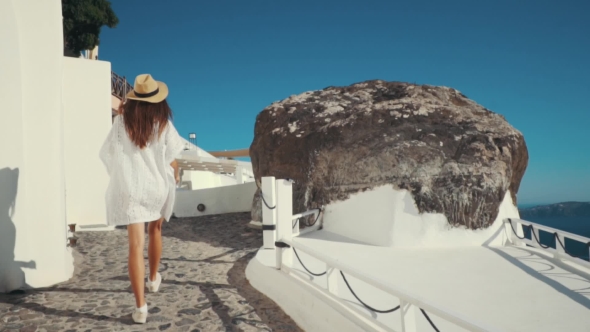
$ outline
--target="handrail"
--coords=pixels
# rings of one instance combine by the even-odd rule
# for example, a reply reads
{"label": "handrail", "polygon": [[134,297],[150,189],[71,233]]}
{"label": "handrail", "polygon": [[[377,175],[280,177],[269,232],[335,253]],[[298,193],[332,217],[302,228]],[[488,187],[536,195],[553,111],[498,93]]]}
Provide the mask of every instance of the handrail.
{"label": "handrail", "polygon": [[[323,212],[324,206],[320,208],[313,209],[297,214],[293,215],[291,220],[297,220],[293,225],[292,230],[293,228],[293,234],[300,236],[317,230],[320,228],[320,224],[318,222],[320,214]],[[306,225],[307,227],[301,230],[297,227],[298,219],[305,217],[310,215],[314,215],[315,219],[314,223]]]}
{"label": "handrail", "polygon": [[210,154],[216,157],[249,157],[249,149],[247,148],[248,149],[244,149],[225,151],[209,151],[209,155]]}
{"label": "handrail", "polygon": [[[318,223],[320,214],[323,210],[323,206],[320,208],[313,209],[305,212],[294,215],[293,214],[292,220],[295,220],[306,216],[313,215],[315,216],[315,220],[313,224],[309,225],[306,225],[307,227],[301,230],[297,227],[295,232],[293,233],[299,236],[307,234],[317,230],[320,228],[320,223]],[[295,227],[292,228],[295,229]]]}
{"label": "handrail", "polygon": [[435,315],[470,331],[479,332],[487,332],[500,331],[499,329],[490,327],[478,322],[469,319],[460,314],[447,309],[439,309],[443,307],[416,296],[408,294],[401,289],[395,288],[377,279],[359,272],[353,267],[343,263],[340,260],[334,259],[332,257],[316,251],[309,247],[294,240],[282,239],[279,242],[283,242],[290,246],[298,249],[336,269],[367,283],[408,303],[414,305]]}
{"label": "handrail", "polygon": [[[586,260],[569,253],[565,247],[565,238],[567,238],[586,244],[586,249],[590,251],[590,238],[571,233],[525,220],[513,218],[507,218],[503,220],[503,222],[510,225],[511,230],[515,236],[512,240],[513,244],[523,243],[542,250],[552,253],[555,258],[567,260],[586,268],[590,268],[590,262]],[[556,241],[555,248],[542,244],[540,241],[538,232],[540,229],[553,235]],[[517,229],[514,228],[513,222],[522,225],[531,229],[531,240],[517,234]]]}
{"label": "handrail", "polygon": [[315,215],[320,212],[320,209],[314,209],[301,213],[297,214],[292,216],[292,220],[298,219],[302,218],[306,216],[313,215],[311,214]]}
{"label": "handrail", "polygon": [[525,220],[514,218],[506,218],[503,223],[509,223],[511,220],[528,226],[532,225],[536,228],[551,233],[557,233],[562,235],[568,238],[584,243],[590,242],[590,238],[586,238],[586,237],[571,233],[561,230]]}

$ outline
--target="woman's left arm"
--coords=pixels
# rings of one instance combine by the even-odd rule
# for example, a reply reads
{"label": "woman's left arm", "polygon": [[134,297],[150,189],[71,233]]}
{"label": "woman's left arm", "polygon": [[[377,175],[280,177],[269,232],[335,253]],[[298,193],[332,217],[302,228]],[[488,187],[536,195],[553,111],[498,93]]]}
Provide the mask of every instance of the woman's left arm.
{"label": "woman's left arm", "polygon": [[177,185],[180,181],[180,179],[178,163],[175,159],[171,164],[171,165],[174,170],[174,175],[176,183]]}

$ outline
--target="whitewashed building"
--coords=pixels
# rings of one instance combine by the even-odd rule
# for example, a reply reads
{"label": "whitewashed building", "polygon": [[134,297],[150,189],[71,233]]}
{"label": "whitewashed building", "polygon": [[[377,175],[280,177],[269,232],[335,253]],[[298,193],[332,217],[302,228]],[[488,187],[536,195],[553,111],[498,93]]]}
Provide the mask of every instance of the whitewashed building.
{"label": "whitewashed building", "polygon": [[[106,230],[106,212],[104,195],[108,184],[108,175],[98,156],[98,152],[112,124],[112,111],[116,109],[128,84],[117,85],[109,62],[98,60],[98,47],[78,58],[64,57],[61,1],[57,0],[32,1],[0,0],[0,122],[0,293],[30,287],[44,287],[69,279],[73,272],[73,261],[69,238],[75,237],[67,225],[75,224],[75,230]],[[175,209],[176,216],[195,216],[216,213],[249,211],[255,189],[250,163],[219,159],[187,142],[187,149],[179,159],[184,174]]]}

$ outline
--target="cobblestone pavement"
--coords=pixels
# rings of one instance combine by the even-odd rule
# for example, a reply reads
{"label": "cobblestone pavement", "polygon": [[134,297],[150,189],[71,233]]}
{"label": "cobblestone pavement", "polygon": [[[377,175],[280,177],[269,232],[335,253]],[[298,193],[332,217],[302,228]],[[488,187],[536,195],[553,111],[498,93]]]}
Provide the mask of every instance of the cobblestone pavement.
{"label": "cobblestone pavement", "polygon": [[245,277],[245,267],[262,243],[261,231],[251,230],[246,226],[250,219],[249,213],[243,213],[194,218],[174,219],[163,226],[164,246],[160,270],[163,280],[159,293],[145,293],[149,309],[148,323],[136,326],[130,317],[135,304],[127,273],[127,245],[126,230],[78,233],[79,245],[75,251],[76,272],[71,280],[49,288],[28,291],[24,294],[0,295],[0,331],[229,331],[301,331],[293,321],[272,301],[251,287]]}

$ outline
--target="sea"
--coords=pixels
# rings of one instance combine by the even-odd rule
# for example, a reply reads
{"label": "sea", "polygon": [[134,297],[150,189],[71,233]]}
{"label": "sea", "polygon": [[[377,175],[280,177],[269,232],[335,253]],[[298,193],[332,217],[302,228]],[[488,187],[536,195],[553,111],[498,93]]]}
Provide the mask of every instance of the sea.
{"label": "sea", "polygon": [[[590,238],[590,217],[542,217],[538,218],[530,217],[525,219],[525,220],[568,232],[589,238]],[[568,253],[586,260],[589,261],[589,250],[585,243],[581,243],[577,241],[566,239],[564,244]],[[555,248],[556,242],[554,235],[541,230],[539,233],[540,241],[543,244]],[[524,204],[518,206],[521,209],[537,206],[542,204]],[[531,239],[531,232],[527,227],[524,231],[526,237]]]}

